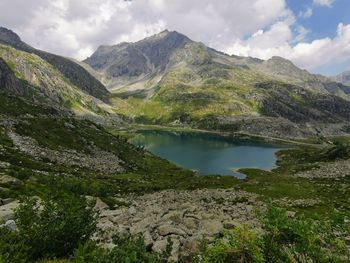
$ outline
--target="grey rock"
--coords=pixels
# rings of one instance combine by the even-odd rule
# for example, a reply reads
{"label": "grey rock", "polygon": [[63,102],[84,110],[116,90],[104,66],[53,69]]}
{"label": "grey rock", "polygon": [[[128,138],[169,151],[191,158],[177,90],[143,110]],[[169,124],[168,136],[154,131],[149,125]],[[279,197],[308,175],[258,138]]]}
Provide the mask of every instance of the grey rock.
{"label": "grey rock", "polygon": [[4,225],[5,227],[12,231],[17,231],[18,229],[16,224],[14,220],[8,220]]}
{"label": "grey rock", "polygon": [[153,243],[152,250],[157,253],[161,253],[166,250],[167,240],[165,239],[161,240],[158,240]]}
{"label": "grey rock", "polygon": [[19,186],[23,184],[24,183],[20,180],[14,177],[8,175],[2,174],[0,174],[0,184],[2,185]]}
{"label": "grey rock", "polygon": [[14,202],[6,203],[5,201],[5,205],[1,206],[0,207],[0,220],[7,221],[13,219],[14,215],[14,209],[18,207],[19,203],[18,201],[12,201]]}
{"label": "grey rock", "polygon": [[169,224],[165,224],[158,227],[158,231],[159,235],[163,236],[167,236],[168,235],[173,234],[181,236],[186,236],[186,232]]}

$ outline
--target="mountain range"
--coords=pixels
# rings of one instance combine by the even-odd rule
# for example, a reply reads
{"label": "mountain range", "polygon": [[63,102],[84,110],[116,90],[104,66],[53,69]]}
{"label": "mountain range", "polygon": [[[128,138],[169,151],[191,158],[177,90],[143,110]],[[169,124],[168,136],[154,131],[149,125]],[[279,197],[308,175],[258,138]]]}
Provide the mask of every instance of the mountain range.
{"label": "mountain range", "polygon": [[0,28],[0,82],[3,89],[30,98],[36,102],[53,104],[67,109],[81,115],[110,116],[121,117],[129,122],[168,125],[188,125],[196,128],[220,130],[275,136],[304,137],[318,134],[327,135],[348,133],[350,129],[350,87],[339,81],[319,75],[312,74],[295,66],[292,62],[280,57],[273,57],[267,60],[229,55],[206,46],[202,43],[193,41],[186,36],[177,32],[168,30],[134,43],[122,43],[111,46],[102,45],[88,58],[82,62],[48,53],[34,48],[25,43],[11,30]]}

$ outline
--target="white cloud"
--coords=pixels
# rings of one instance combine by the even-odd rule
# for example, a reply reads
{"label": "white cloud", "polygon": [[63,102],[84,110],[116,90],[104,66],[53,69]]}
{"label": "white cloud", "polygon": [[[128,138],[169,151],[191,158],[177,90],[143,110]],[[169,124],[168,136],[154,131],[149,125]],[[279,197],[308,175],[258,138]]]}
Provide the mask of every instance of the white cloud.
{"label": "white cloud", "polygon": [[297,34],[292,41],[293,43],[297,43],[304,40],[306,37],[310,32],[310,30],[300,25],[296,28],[296,30]]}
{"label": "white cloud", "polygon": [[[267,59],[274,55],[278,55],[291,59],[299,66],[310,69],[328,63],[350,57],[349,50],[350,46],[348,34],[350,30],[348,25],[339,24],[337,34],[333,39],[329,38],[317,39],[311,42],[306,41],[309,30],[298,23],[295,16],[286,4],[285,0],[220,0],[220,2],[213,0],[103,0],[0,0],[0,24],[14,30],[27,42],[35,47],[55,53],[80,59],[90,55],[100,44],[116,44],[123,41],[136,41],[165,29],[175,30],[214,48],[239,55],[252,56]],[[304,18],[312,16],[312,7],[307,7],[297,15]],[[314,5],[331,6],[334,0],[313,0]]]}
{"label": "white cloud", "polygon": [[302,11],[300,11],[299,16],[300,17],[304,18],[308,18],[312,16],[313,15],[313,11],[311,7],[306,7],[306,9]]}
{"label": "white cloud", "polygon": [[285,0],[221,0],[219,4],[213,0],[179,0],[175,1],[163,0],[83,0],[0,0],[0,24],[16,31],[25,41],[34,46],[52,52],[81,59],[88,54],[88,50],[94,50],[101,44],[115,44],[121,41],[135,41],[165,29],[176,30],[187,35],[195,40],[200,41],[218,49],[223,49],[237,38],[241,38],[269,25],[284,16],[287,11]]}
{"label": "white cloud", "polygon": [[[336,38],[325,38],[313,40],[312,42],[300,42],[295,45],[290,44],[293,39],[291,30],[287,22],[278,22],[285,25],[273,25],[268,31],[258,35],[253,35],[245,41],[238,40],[226,51],[229,53],[238,55],[258,57],[258,58],[267,59],[275,55],[281,56],[291,60],[300,67],[310,69],[331,63],[338,63],[346,60],[350,58],[350,25],[345,25],[341,23],[338,25]],[[304,28],[300,32],[303,35]]]}
{"label": "white cloud", "polygon": [[323,6],[332,7],[332,5],[335,0],[313,0],[313,3],[317,5]]}

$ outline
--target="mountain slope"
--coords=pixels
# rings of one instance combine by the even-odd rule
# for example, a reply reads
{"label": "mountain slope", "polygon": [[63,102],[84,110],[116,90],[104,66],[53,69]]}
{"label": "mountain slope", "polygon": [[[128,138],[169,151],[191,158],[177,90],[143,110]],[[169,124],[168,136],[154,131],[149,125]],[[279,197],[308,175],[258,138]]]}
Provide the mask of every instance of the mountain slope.
{"label": "mountain slope", "polygon": [[83,91],[108,103],[109,93],[103,85],[97,80],[88,73],[83,67],[69,59],[46,52],[33,48],[22,41],[19,36],[10,30],[0,27],[0,43],[11,46],[19,50],[20,50],[35,54],[45,60],[50,64],[60,71],[62,75],[68,79],[71,83]]}
{"label": "mountain slope", "polygon": [[107,115],[112,112],[108,105],[81,90],[67,80],[57,69],[37,55],[19,50],[9,46],[0,44],[0,75],[1,89],[9,94],[18,95],[37,103],[43,103],[64,111],[72,111],[80,115]]}
{"label": "mountain slope", "polygon": [[240,118],[253,121],[250,126],[260,126],[256,122],[265,123],[267,134],[271,123],[271,117],[278,124],[275,130],[281,129],[287,125],[290,131],[295,130],[309,130],[309,124],[315,127],[322,123],[348,123],[350,119],[347,114],[350,106],[350,93],[346,86],[332,81],[324,76],[311,74],[298,68],[289,61],[279,57],[274,57],[266,61],[247,57],[231,56],[207,47],[203,44],[191,40],[187,37],[176,32],[165,31],[135,43],[123,43],[113,46],[100,46],[93,55],[84,61],[90,69],[94,69],[101,80],[113,92],[116,111],[133,118],[139,122],[164,124],[177,123],[186,123],[193,126],[207,129],[226,126],[231,128],[235,126],[244,131],[248,129]]}
{"label": "mountain slope", "polygon": [[[209,78],[224,79],[228,77],[229,70],[246,69],[257,75],[264,75],[265,78],[284,81],[309,88],[315,91],[335,94],[349,99],[348,90],[340,84],[335,83],[323,76],[310,74],[305,70],[301,70],[289,61],[280,57],[273,57],[267,61],[251,58],[247,58],[235,56],[231,56],[207,47],[201,43],[195,42],[191,40],[187,37],[175,31],[171,32],[166,30],[158,34],[144,39],[135,43],[123,43],[113,46],[101,46],[88,58],[84,62],[90,66],[98,72],[102,81],[105,83],[110,90],[119,92],[120,90],[129,91],[149,88],[159,83],[166,73],[179,69],[186,68],[202,75],[196,77],[197,82],[204,82]],[[214,71],[205,75],[203,71],[207,70],[210,64],[209,70]],[[242,82],[245,76],[241,76]],[[191,81],[194,81],[193,75]]]}
{"label": "mountain slope", "polygon": [[347,86],[349,86],[349,92],[350,90],[350,70],[346,71],[336,76],[332,77],[332,80],[338,82],[339,82]]}

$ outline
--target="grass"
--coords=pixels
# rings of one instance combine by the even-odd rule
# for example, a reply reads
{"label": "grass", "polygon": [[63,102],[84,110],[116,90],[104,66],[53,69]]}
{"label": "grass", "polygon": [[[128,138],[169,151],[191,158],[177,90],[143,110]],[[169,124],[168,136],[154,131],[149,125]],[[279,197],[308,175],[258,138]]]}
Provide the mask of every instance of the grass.
{"label": "grass", "polygon": [[[319,200],[319,203],[310,207],[288,207],[287,202],[279,204],[290,209],[305,213],[306,215],[313,216],[320,215],[329,216],[336,210],[350,214],[350,177],[332,179],[334,178],[301,178],[293,176],[295,173],[308,170],[319,167],[319,162],[332,162],[337,160],[346,159],[350,157],[348,152],[349,148],[342,145],[336,147],[316,148],[309,148],[301,147],[293,149],[281,150],[278,154],[278,167],[271,171],[264,171],[257,169],[241,169],[240,172],[246,174],[247,178],[239,186],[244,190],[259,194],[264,201],[271,202],[285,198],[290,200],[307,199]],[[348,141],[343,138],[342,141]]]}
{"label": "grass", "polygon": [[[99,196],[107,198],[113,196],[132,192],[141,193],[157,191],[167,189],[227,188],[237,184],[238,180],[232,177],[222,177],[212,176],[204,177],[196,176],[192,171],[186,170],[128,143],[126,138],[116,133],[112,134],[104,128],[89,121],[76,119],[65,116],[61,116],[53,111],[51,115],[44,115],[51,109],[42,108],[15,97],[9,97],[3,94],[0,98],[4,103],[0,105],[0,110],[6,117],[15,120],[14,131],[20,135],[30,137],[36,140],[40,146],[60,151],[68,149],[90,154],[94,147],[110,152],[118,156],[124,162],[123,166],[126,170],[122,173],[106,174],[98,172],[93,169],[60,165],[44,158],[36,159],[19,151],[13,144],[7,133],[7,128],[0,125],[0,145],[5,148],[0,154],[0,161],[10,162],[10,167],[6,169],[0,169],[0,171],[22,180],[24,184],[19,188],[10,187],[10,192],[6,193],[6,197],[17,197],[24,194],[41,196],[47,193],[49,188],[53,188],[58,179],[63,182],[67,190],[85,195]],[[23,111],[31,112],[28,116],[22,117]],[[0,193],[1,197],[5,197],[4,193]]]}
{"label": "grass", "polygon": [[[78,194],[102,197],[111,208],[116,205],[114,197],[128,193],[135,193],[139,194],[167,189],[188,190],[202,188],[235,188],[259,194],[264,201],[274,201],[286,198],[291,200],[302,199],[319,199],[320,203],[309,208],[297,207],[290,208],[312,214],[329,214],[335,209],[350,212],[349,177],[338,180],[297,178],[292,175],[296,172],[319,166],[318,162],[333,161],[350,157],[348,144],[349,139],[344,137],[330,138],[328,147],[300,147],[283,150],[278,153],[278,167],[271,171],[265,171],[254,169],[244,169],[240,171],[247,175],[247,179],[242,181],[230,176],[198,176],[193,172],[177,166],[142,149],[128,143],[127,139],[134,136],[133,130],[141,128],[151,128],[147,126],[133,126],[130,134],[126,131],[108,130],[89,121],[76,119],[60,115],[52,109],[32,104],[18,98],[5,95],[1,95],[0,111],[2,115],[16,120],[15,131],[21,135],[33,138],[42,146],[61,151],[67,149],[90,154],[92,146],[113,153],[123,160],[125,171],[122,173],[104,174],[91,169],[54,164],[47,160],[35,159],[18,151],[13,145],[7,134],[6,127],[0,125],[0,144],[4,150],[0,151],[0,161],[11,163],[9,168],[1,168],[0,171],[22,180],[24,184],[19,187],[10,186],[9,191],[0,193],[0,198],[11,197],[17,198],[21,195],[34,195],[43,196],[56,185],[58,180],[64,185],[66,190]],[[197,131],[186,127],[173,127],[170,129],[193,132]],[[23,117],[24,112],[31,114]],[[159,129],[169,129],[163,127],[159,125]]]}

